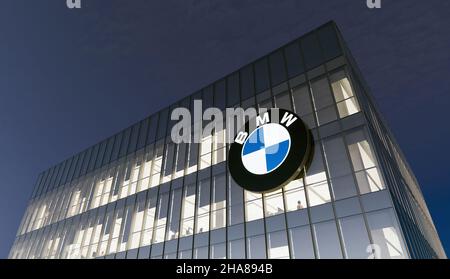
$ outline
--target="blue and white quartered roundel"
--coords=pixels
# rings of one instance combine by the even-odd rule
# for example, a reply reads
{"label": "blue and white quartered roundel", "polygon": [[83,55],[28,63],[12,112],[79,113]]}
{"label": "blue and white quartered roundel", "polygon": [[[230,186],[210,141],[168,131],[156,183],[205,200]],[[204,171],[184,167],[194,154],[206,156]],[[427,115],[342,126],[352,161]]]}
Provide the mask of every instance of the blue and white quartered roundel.
{"label": "blue and white quartered roundel", "polygon": [[279,167],[285,160],[290,150],[291,140],[289,133],[285,127],[276,123],[270,123],[259,127],[253,131],[244,143],[242,151],[242,161],[245,168],[250,172],[257,175],[262,175],[270,173]]}

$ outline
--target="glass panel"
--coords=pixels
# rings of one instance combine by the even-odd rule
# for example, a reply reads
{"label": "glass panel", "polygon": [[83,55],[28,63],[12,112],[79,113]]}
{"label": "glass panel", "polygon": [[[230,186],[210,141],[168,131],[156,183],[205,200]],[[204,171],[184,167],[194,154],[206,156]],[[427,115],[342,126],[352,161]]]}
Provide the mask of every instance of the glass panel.
{"label": "glass panel", "polygon": [[197,203],[197,207],[196,228],[196,233],[205,232],[209,230],[209,221],[210,199],[210,182],[209,178],[203,180],[199,182],[198,186],[197,197],[198,195]]}
{"label": "glass panel", "polygon": [[212,206],[211,211],[212,209],[211,216],[211,225],[213,229],[221,228],[225,226],[226,216],[225,217],[226,209],[226,187],[225,174],[221,174],[213,177],[213,189],[212,198],[213,198],[211,206]]}
{"label": "glass panel", "polygon": [[286,80],[286,71],[283,54],[282,50],[279,50],[269,56],[271,78],[272,80],[272,86],[274,86]]}
{"label": "glass panel", "polygon": [[194,184],[190,184],[185,187],[184,192],[184,196],[182,208],[182,213],[181,232],[182,236],[192,235],[193,231],[194,223],[195,201],[195,197],[196,185]]}
{"label": "glass panel", "polygon": [[303,56],[305,60],[305,65],[308,70],[313,68],[323,63],[323,59],[321,49],[319,45],[318,40],[316,36],[316,33],[312,33],[302,38],[301,43],[301,47],[303,52]]}
{"label": "glass panel", "polygon": [[266,58],[265,58],[255,62],[255,81],[256,91],[257,93],[261,92],[265,90],[270,87],[269,74],[268,67]]}
{"label": "glass panel", "polygon": [[246,221],[248,222],[254,220],[263,218],[263,212],[262,195],[258,194],[248,191],[244,190],[245,196],[246,204],[245,208],[246,212]]}
{"label": "glass panel", "polygon": [[170,205],[170,211],[169,222],[166,240],[172,240],[178,238],[179,231],[180,215],[180,206],[181,202],[182,190],[183,189],[179,188],[172,191]]}
{"label": "glass panel", "polygon": [[260,236],[255,236],[247,238],[247,257],[250,259],[265,259],[266,257],[266,248],[265,239],[264,235],[258,235]]}
{"label": "glass panel", "polygon": [[289,258],[289,250],[287,242],[287,238],[286,231],[280,231],[276,232],[273,232],[268,234],[268,243],[269,247],[268,252],[268,258],[273,259],[285,259]]}
{"label": "glass panel", "polygon": [[276,191],[269,194],[271,195],[265,195],[265,199],[264,197],[265,203],[266,217],[269,216],[280,214],[284,212],[284,205],[283,201],[282,190],[280,189]]}
{"label": "glass panel", "polygon": [[400,259],[407,258],[406,250],[403,241],[399,228],[392,209],[388,209],[369,213],[368,212],[367,217],[370,230],[374,244],[374,253],[371,257],[386,259]]}
{"label": "glass panel", "polygon": [[145,212],[144,223],[142,241],[141,247],[142,246],[150,245],[152,240],[153,234],[153,230],[155,218],[156,209],[157,197],[157,193],[156,189],[152,189],[148,192],[147,197],[147,202]]}
{"label": "glass panel", "polygon": [[318,31],[318,36],[325,58],[325,60],[329,60],[333,58],[334,58],[342,53],[339,41],[337,37],[336,32],[334,25],[330,24],[322,28]]}
{"label": "glass panel", "polygon": [[156,222],[155,233],[153,241],[153,243],[156,243],[163,242],[165,238],[165,232],[168,214],[168,210],[169,194],[168,192],[164,193],[161,193],[159,199],[158,210]]}
{"label": "glass panel", "polygon": [[305,226],[301,227],[294,228],[289,230],[291,245],[291,249],[292,253],[291,257],[297,259],[313,259],[315,258],[314,254],[314,250],[312,240],[310,226]]}
{"label": "glass panel", "polygon": [[228,258],[233,259],[244,259],[245,257],[245,243],[244,239],[238,239],[229,242],[229,247],[228,254],[229,254]]}
{"label": "glass panel", "polygon": [[221,243],[219,244],[215,244],[210,246],[211,248],[211,253],[210,258],[213,259],[225,259],[226,257],[226,245],[225,243]]}
{"label": "glass panel", "polygon": [[377,191],[381,190],[385,188],[378,170],[377,166],[376,159],[369,143],[365,134],[364,130],[360,130],[347,135],[347,139],[348,147],[353,167],[356,172],[356,176],[358,184],[361,194]]}
{"label": "glass panel", "polygon": [[305,193],[303,185],[303,180],[299,179],[291,181],[288,185],[287,184],[284,188],[286,204],[286,210],[289,211],[299,210],[303,209],[307,207],[307,201],[306,203]]}
{"label": "glass panel", "polygon": [[288,73],[289,78],[291,78],[303,72],[304,72],[304,68],[302,59],[300,54],[300,50],[298,42],[295,42],[285,47],[284,52],[286,60]]}
{"label": "glass panel", "polygon": [[314,239],[315,239],[317,251],[317,257],[321,259],[333,259],[342,258],[341,250],[338,236],[335,221],[330,221],[326,222],[314,224],[313,225]]}
{"label": "glass panel", "polygon": [[361,259],[368,258],[369,254],[368,255],[367,249],[370,243],[367,232],[362,215],[358,215],[356,216],[352,216],[340,219],[339,224],[341,230],[346,258],[359,258]]}

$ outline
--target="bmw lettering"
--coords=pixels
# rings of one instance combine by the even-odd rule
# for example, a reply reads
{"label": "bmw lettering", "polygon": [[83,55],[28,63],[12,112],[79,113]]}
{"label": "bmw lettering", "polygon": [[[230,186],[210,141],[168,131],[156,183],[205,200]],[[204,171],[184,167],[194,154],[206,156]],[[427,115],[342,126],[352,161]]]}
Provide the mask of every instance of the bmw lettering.
{"label": "bmw lettering", "polygon": [[307,166],[311,159],[313,142],[311,134],[301,119],[295,113],[282,109],[273,108],[269,110],[261,113],[254,118],[247,121],[243,127],[236,135],[229,151],[229,168],[231,175],[238,185],[247,190],[259,193],[273,191],[285,185],[302,174]]}

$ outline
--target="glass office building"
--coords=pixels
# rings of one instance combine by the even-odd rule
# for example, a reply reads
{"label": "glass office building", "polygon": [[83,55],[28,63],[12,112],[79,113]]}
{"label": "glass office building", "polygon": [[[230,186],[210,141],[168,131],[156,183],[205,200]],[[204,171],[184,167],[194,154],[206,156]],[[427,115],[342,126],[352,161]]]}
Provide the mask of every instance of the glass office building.
{"label": "glass office building", "polygon": [[[318,28],[189,96],[58,164],[40,174],[10,253],[9,258],[117,258],[164,259],[210,258],[235,259],[252,258],[446,258],[445,254],[419,186],[392,135],[384,124],[363,80],[335,24],[330,22]],[[223,109],[229,107],[282,108],[296,112],[310,128],[315,142],[313,160],[305,175],[274,192],[259,194],[243,190],[229,175],[227,163],[227,148],[222,139],[228,135],[226,130],[217,130],[201,139],[200,143],[173,143],[169,134],[175,121],[170,121],[171,109],[178,107],[192,108],[195,99],[202,99],[204,108],[213,106]]]}

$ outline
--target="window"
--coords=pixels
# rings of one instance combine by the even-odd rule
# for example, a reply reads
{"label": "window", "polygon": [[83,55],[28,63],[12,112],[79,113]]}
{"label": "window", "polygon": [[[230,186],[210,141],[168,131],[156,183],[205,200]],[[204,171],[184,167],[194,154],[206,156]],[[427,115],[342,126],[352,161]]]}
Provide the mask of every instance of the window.
{"label": "window", "polygon": [[263,211],[262,196],[263,195],[252,192],[245,190],[244,193],[245,193],[245,197],[246,203],[245,202],[246,221],[249,222],[253,220],[259,219],[263,218]]}
{"label": "window", "polygon": [[306,125],[310,128],[315,128],[316,126],[313,112],[312,103],[309,91],[308,86],[300,86],[292,89],[293,100],[294,98],[295,111],[302,119]]}
{"label": "window", "polygon": [[98,256],[105,256],[108,246],[108,240],[109,240],[113,225],[114,214],[114,210],[115,204],[109,204],[107,207],[106,214],[104,220],[104,225],[100,234],[100,243],[98,249],[98,253],[97,251]]}
{"label": "window", "polygon": [[229,259],[244,259],[245,257],[245,243],[244,239],[239,239],[235,240],[229,241],[229,245],[228,256]]}
{"label": "window", "polygon": [[163,193],[160,193],[159,200],[157,217],[156,222],[155,233],[153,241],[153,243],[156,243],[163,242],[165,238],[165,232],[168,214],[168,211],[169,193],[167,192]]}
{"label": "window", "polygon": [[203,247],[195,248],[194,251],[194,259],[208,259],[208,247],[206,246],[207,247]]}
{"label": "window", "polygon": [[243,192],[243,188],[239,187],[235,182],[229,174],[228,179],[228,220],[229,218],[228,224],[233,225],[238,224],[244,222],[244,216],[243,205],[244,201]]}
{"label": "window", "polygon": [[155,218],[156,209],[157,197],[157,189],[150,189],[147,195],[147,200],[145,212],[143,231],[142,242],[141,246],[145,246],[150,245],[152,240],[153,234],[153,230]]}
{"label": "window", "polygon": [[291,111],[293,110],[290,98],[290,96],[289,92],[285,92],[280,94],[275,97],[277,107],[283,109]]}
{"label": "window", "polygon": [[124,222],[123,220],[124,206],[124,200],[120,200],[117,205],[117,206],[111,225],[111,238],[107,254],[115,253],[117,250],[119,235],[120,237],[121,228]]}
{"label": "window", "polygon": [[302,179],[292,180],[288,185],[287,184],[284,188],[286,204],[286,210],[289,211],[299,210],[303,209],[307,207],[307,204],[305,196],[305,192]]}
{"label": "window", "polygon": [[265,239],[264,235],[258,235],[260,236],[255,236],[247,238],[247,257],[250,259],[265,259],[266,257],[266,248]]}
{"label": "window", "polygon": [[197,207],[196,228],[196,233],[200,233],[205,232],[209,230],[209,221],[210,199],[210,182],[209,178],[203,180],[199,182],[198,186],[197,197],[198,197],[197,202]]}
{"label": "window", "polygon": [[305,60],[305,65],[308,70],[313,68],[323,63],[323,59],[320,46],[319,45],[318,40],[316,36],[316,33],[312,33],[302,38],[301,43],[301,47],[303,52],[303,56]]}
{"label": "window", "polygon": [[256,92],[258,93],[263,91],[269,88],[270,84],[269,79],[269,74],[267,60],[268,59],[264,58],[254,63],[255,65],[255,82]]}
{"label": "window", "polygon": [[286,71],[283,54],[282,50],[279,50],[269,56],[270,68],[271,77],[272,81],[272,85],[274,86],[286,80]]}
{"label": "window", "polygon": [[399,231],[397,222],[395,218],[394,213],[392,209],[387,209],[379,211],[373,212],[367,214],[368,223],[370,228],[371,235],[375,245],[374,248],[374,254],[374,258],[399,259],[407,258],[406,250],[403,242],[402,237]]}
{"label": "window", "polygon": [[170,211],[168,229],[167,233],[166,240],[172,240],[178,238],[179,231],[180,213],[180,206],[181,202],[182,190],[183,189],[180,188],[172,190],[170,204]]}
{"label": "window", "polygon": [[135,201],[135,196],[133,196],[126,199],[126,206],[124,210],[123,220],[123,224],[121,228],[119,240],[118,251],[121,252],[126,250],[127,248],[127,244],[130,236],[130,232],[132,223],[132,218],[134,209]]}
{"label": "window", "polygon": [[181,232],[181,236],[185,236],[193,234],[194,221],[195,203],[195,196],[196,186],[195,184],[191,184],[186,186],[185,185],[184,193],[184,197],[182,207],[182,213]]}
{"label": "window", "polygon": [[359,105],[354,94],[349,81],[344,71],[340,71],[330,76],[333,93],[337,104],[339,115],[342,118],[351,115],[360,111]]}
{"label": "window", "polygon": [[323,259],[335,259],[342,258],[341,250],[335,222],[336,221],[330,221],[326,222],[314,224],[313,225],[314,239],[316,243],[317,253],[318,258]]}
{"label": "window", "polygon": [[225,174],[221,174],[213,177],[212,199],[213,198],[211,206],[212,206],[211,211],[212,209],[211,216],[211,229],[216,229],[221,228],[225,226],[226,218],[226,187]]}
{"label": "window", "polygon": [[225,161],[226,155],[226,137],[225,139],[226,134],[225,129],[221,129],[223,130],[215,131],[214,133],[214,137],[213,152],[214,150],[213,159],[213,165]]}
{"label": "window", "polygon": [[324,141],[324,145],[325,157],[326,159],[334,197],[337,200],[346,198],[357,195],[356,188],[346,150],[344,142],[342,137],[339,136],[328,139]]}
{"label": "window", "polygon": [[303,226],[301,227],[293,228],[289,230],[290,238],[290,242],[292,254],[291,257],[297,259],[313,259],[315,258],[314,254],[314,250],[312,240],[310,226]]}
{"label": "window", "polygon": [[139,190],[137,191],[142,191],[148,189],[150,186],[150,177],[152,164],[153,154],[153,150],[151,149],[145,153],[144,156],[142,164],[143,164],[141,172],[141,179],[139,182]]}
{"label": "window", "polygon": [[200,150],[200,168],[198,169],[203,169],[208,167],[211,166],[211,156],[212,140],[212,136],[210,135],[208,135],[202,138],[202,140]]}
{"label": "window", "polygon": [[327,78],[321,78],[316,80],[311,83],[311,88],[313,96],[314,105],[316,113],[318,124],[322,125],[337,119],[336,108],[335,110],[334,102],[330,88]]}
{"label": "window", "polygon": [[291,78],[303,72],[304,72],[304,68],[302,59],[300,54],[300,50],[298,42],[296,42],[287,46],[284,50],[284,52],[286,59],[288,74],[289,78]]}
{"label": "window", "polygon": [[357,215],[339,219],[339,224],[342,235],[344,247],[345,254],[346,258],[354,259],[355,258],[359,258],[361,259],[368,258],[369,254],[368,255],[367,249],[370,243],[367,232],[362,215]]}
{"label": "window", "polygon": [[88,254],[88,258],[93,258],[97,257],[97,251],[99,243],[101,239],[102,231],[105,219],[106,207],[102,207],[104,208],[100,209],[96,218],[94,225],[94,231],[93,231],[91,243],[90,248]]}
{"label": "window", "polygon": [[286,231],[279,231],[275,232],[272,232],[268,234],[268,243],[269,247],[268,252],[268,258],[273,259],[285,259],[289,258],[289,250],[287,242],[287,238]]}
{"label": "window", "polygon": [[210,258],[213,259],[225,259],[226,257],[226,244],[224,243],[220,243],[218,244],[214,244],[210,246],[210,254],[211,252]]}
{"label": "window", "polygon": [[131,233],[129,244],[129,249],[134,249],[139,247],[142,232],[143,228],[145,211],[146,207],[145,205],[146,199],[146,193],[142,192],[144,193],[139,193],[137,199],[136,207],[134,211],[132,220],[131,224],[131,228],[130,235]]}
{"label": "window", "polygon": [[175,148],[175,144],[171,143],[167,143],[166,146],[165,155],[163,159],[164,159],[164,166],[162,182],[163,183],[169,182],[172,178],[173,168],[174,164]]}
{"label": "window", "polygon": [[347,142],[350,155],[357,181],[358,186],[361,193],[362,194],[381,190],[385,188],[380,175],[378,171],[376,160],[368,141],[364,130],[361,130],[354,132],[347,135]]}
{"label": "window", "polygon": [[309,202],[309,206],[314,206],[330,202],[331,199],[326,175],[322,156],[321,151],[321,146],[319,142],[315,144],[314,156],[313,160],[308,170],[305,178],[306,184],[306,189],[308,197]]}
{"label": "window", "polygon": [[269,194],[264,195],[265,207],[266,213],[266,217],[283,213],[284,211],[284,205],[283,200],[282,191],[280,188],[279,190],[272,192]]}

